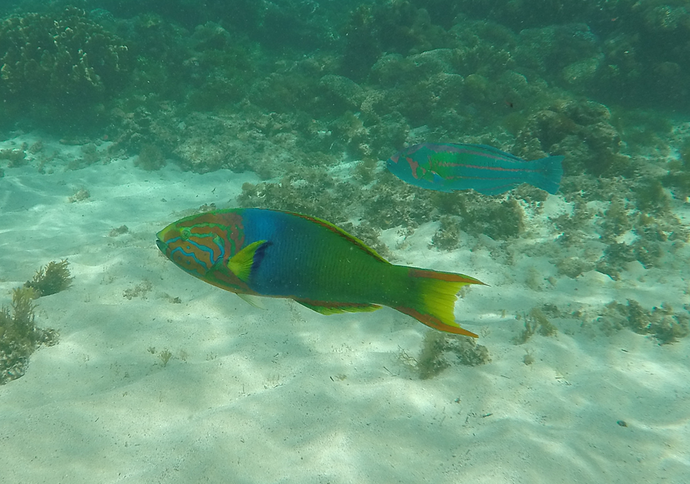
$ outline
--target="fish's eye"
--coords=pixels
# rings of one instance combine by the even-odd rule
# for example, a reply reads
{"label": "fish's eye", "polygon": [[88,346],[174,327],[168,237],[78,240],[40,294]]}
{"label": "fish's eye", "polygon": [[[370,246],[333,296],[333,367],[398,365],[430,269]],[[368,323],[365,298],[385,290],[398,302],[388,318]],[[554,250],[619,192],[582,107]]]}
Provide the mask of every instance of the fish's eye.
{"label": "fish's eye", "polygon": [[188,228],[183,228],[181,231],[181,236],[183,240],[188,240],[191,236],[191,230]]}

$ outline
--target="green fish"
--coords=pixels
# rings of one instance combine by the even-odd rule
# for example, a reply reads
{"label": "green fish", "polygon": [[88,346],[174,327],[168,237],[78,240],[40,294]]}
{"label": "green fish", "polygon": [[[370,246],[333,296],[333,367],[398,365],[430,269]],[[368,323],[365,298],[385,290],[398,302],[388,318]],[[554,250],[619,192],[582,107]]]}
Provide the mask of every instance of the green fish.
{"label": "green fish", "polygon": [[411,316],[426,325],[441,331],[476,337],[455,322],[453,311],[458,292],[463,285],[484,283],[466,275],[422,269],[391,264],[358,239],[325,220],[290,212],[261,209],[230,209],[208,212],[184,218],[169,225],[157,234],[157,247],[171,260],[184,271],[217,287],[242,295],[289,298],[321,314],[332,314],[346,312],[371,311],[387,306]]}

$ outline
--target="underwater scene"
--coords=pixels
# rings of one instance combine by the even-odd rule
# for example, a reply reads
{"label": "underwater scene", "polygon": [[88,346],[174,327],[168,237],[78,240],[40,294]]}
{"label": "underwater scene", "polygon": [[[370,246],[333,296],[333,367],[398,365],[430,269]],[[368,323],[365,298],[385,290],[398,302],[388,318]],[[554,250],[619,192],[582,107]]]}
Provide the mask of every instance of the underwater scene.
{"label": "underwater scene", "polygon": [[690,464],[690,4],[685,0],[3,0],[0,7],[0,479],[3,483],[387,483],[688,483]]}

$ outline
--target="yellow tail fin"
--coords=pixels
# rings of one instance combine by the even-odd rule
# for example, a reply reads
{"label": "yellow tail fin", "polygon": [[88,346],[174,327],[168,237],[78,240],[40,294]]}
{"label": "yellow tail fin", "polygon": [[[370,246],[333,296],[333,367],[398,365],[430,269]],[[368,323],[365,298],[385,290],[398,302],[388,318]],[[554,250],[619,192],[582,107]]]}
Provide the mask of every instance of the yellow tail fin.
{"label": "yellow tail fin", "polygon": [[470,284],[486,284],[474,278],[465,275],[412,268],[408,272],[408,276],[414,280],[412,286],[417,297],[411,294],[409,306],[396,306],[394,309],[411,316],[428,326],[441,331],[468,336],[477,337],[477,335],[460,327],[455,321],[454,314],[454,307],[458,291],[464,286]]}

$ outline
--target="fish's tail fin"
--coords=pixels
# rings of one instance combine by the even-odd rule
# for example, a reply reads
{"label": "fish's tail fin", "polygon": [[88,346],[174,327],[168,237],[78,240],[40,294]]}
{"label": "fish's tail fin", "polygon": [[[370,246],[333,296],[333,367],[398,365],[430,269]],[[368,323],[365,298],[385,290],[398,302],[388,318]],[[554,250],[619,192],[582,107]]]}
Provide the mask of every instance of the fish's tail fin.
{"label": "fish's tail fin", "polygon": [[565,156],[550,156],[534,161],[533,163],[540,167],[535,173],[533,183],[536,187],[546,191],[551,194],[554,194],[558,191],[563,173],[562,162]]}
{"label": "fish's tail fin", "polygon": [[441,331],[468,336],[477,337],[477,335],[462,328],[455,322],[454,307],[458,291],[464,286],[470,284],[485,284],[474,278],[465,275],[412,268],[404,268],[408,270],[407,275],[411,288],[406,301],[403,305],[391,306],[396,310],[411,316],[428,326]]}

